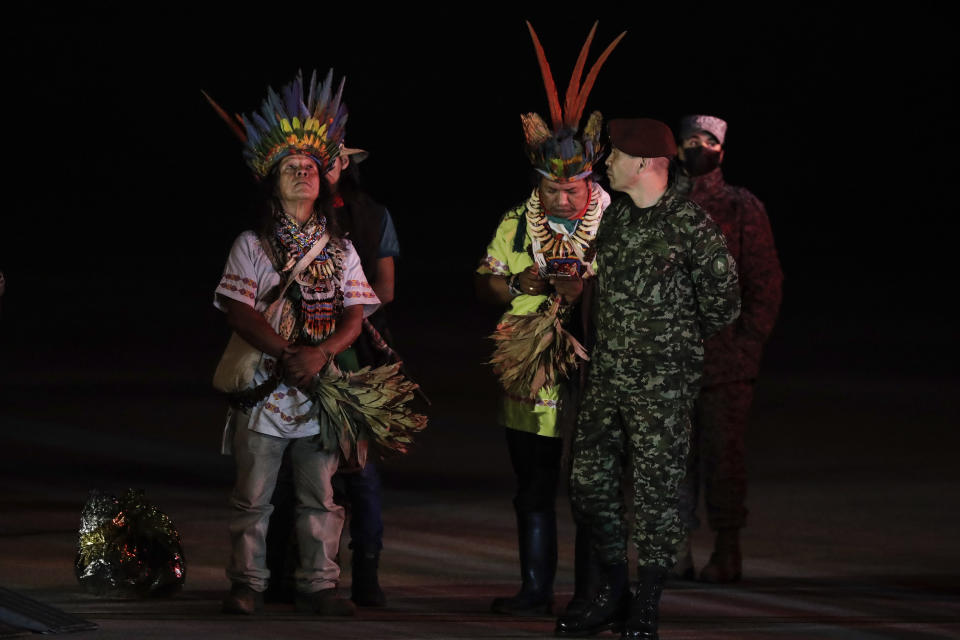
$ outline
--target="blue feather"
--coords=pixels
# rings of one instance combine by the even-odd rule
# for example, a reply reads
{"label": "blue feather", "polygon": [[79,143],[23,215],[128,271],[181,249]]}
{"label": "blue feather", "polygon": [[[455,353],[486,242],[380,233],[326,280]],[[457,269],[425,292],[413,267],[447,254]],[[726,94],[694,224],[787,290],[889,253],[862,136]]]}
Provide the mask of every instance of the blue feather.
{"label": "blue feather", "polygon": [[253,120],[260,129],[260,135],[258,138],[266,134],[270,131],[271,127],[265,119],[258,113],[254,112],[252,115]]}
{"label": "blue feather", "polygon": [[269,99],[264,99],[260,106],[259,110],[255,112],[260,116],[261,120],[268,122],[273,121],[273,110],[270,103]]}
{"label": "blue feather", "polygon": [[330,99],[330,94],[332,82],[332,67],[329,71],[325,80],[322,84],[320,96],[318,97],[317,108],[326,110],[328,104]]}
{"label": "blue feather", "polygon": [[249,146],[255,146],[260,139],[260,134],[256,126],[252,125],[250,115],[243,118],[243,124],[246,131],[248,140],[247,142]]}
{"label": "blue feather", "polygon": [[341,80],[339,85],[337,93],[331,106],[331,108],[339,111],[341,104],[342,96],[346,78],[344,76]]}
{"label": "blue feather", "polygon": [[306,106],[309,112],[312,114],[315,108],[316,90],[316,85],[317,81],[316,74],[316,68],[312,72],[310,81],[308,98],[306,102]]}
{"label": "blue feather", "polygon": [[278,108],[279,98],[274,90],[270,87],[267,97],[264,102],[261,111],[266,122],[275,122],[277,118],[276,115],[280,109]]}
{"label": "blue feather", "polygon": [[283,91],[284,95],[284,103],[283,114],[289,119],[299,115],[301,102],[303,93],[302,90],[302,81],[301,72],[298,70],[297,74],[292,82],[285,86]]}

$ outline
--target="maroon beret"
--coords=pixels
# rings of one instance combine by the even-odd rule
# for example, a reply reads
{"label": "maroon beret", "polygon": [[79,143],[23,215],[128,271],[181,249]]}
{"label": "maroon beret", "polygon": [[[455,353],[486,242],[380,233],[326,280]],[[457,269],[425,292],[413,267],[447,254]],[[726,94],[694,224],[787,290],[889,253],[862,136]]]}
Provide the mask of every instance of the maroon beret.
{"label": "maroon beret", "polygon": [[612,145],[621,151],[631,156],[648,158],[655,157],[673,156],[677,154],[676,142],[669,126],[660,121],[647,118],[636,118],[632,119],[614,119],[609,122],[608,127],[609,134]]}

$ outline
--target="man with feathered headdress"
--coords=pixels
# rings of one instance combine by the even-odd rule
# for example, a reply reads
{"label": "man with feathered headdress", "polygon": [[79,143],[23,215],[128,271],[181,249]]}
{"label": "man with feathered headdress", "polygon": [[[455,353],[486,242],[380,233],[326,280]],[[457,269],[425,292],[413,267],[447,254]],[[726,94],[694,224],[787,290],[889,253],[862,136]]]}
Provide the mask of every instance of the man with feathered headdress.
{"label": "man with feathered headdress", "polygon": [[[596,24],[584,42],[562,106],[547,61],[534,29],[527,23],[535,47],[550,104],[551,126],[535,113],[521,115],[528,156],[539,180],[528,200],[504,214],[479,266],[476,279],[478,296],[494,304],[509,306],[494,336],[497,346],[491,361],[504,388],[499,420],[505,428],[507,442],[518,485],[514,503],[517,521],[522,587],[514,597],[495,599],[491,609],[502,614],[550,614],[557,557],[555,501],[563,447],[558,416],[560,411],[576,411],[568,382],[587,355],[577,339],[568,332],[575,325],[572,301],[580,296],[583,278],[592,277],[593,241],[610,198],[592,177],[593,166],[601,151],[602,118],[599,112],[591,113],[582,132],[578,128],[590,92],[601,66],[624,34],[607,47],[580,85]],[[586,601],[580,568],[574,606]],[[586,540],[578,540],[578,549],[587,550]]]}
{"label": "man with feathered headdress", "polygon": [[343,82],[334,94],[332,70],[322,82],[314,75],[305,87],[300,74],[278,93],[270,89],[260,111],[235,121],[213,104],[245,144],[244,155],[261,186],[261,228],[240,234],[233,246],[216,292],[215,305],[225,313],[234,334],[214,377],[215,387],[228,392],[233,410],[224,443],[235,455],[237,476],[231,499],[231,560],[226,572],[233,585],[222,606],[227,613],[253,614],[261,608],[270,573],[265,566],[265,537],[272,508],[270,502],[284,452],[289,450],[295,483],[299,564],[295,573],[297,610],[325,615],[353,615],[354,604],[335,595],[339,574],[337,556],[345,512],[334,502],[331,481],[342,457],[362,466],[365,461],[367,442],[403,452],[412,434],[425,426],[425,419],[403,407],[416,387],[397,373],[398,365],[358,370],[351,346],[360,332],[362,319],[374,311],[380,302],[364,275],[359,256],[350,241],[338,236],[330,222],[333,201],[326,175],[342,152],[346,110],[341,101]]}

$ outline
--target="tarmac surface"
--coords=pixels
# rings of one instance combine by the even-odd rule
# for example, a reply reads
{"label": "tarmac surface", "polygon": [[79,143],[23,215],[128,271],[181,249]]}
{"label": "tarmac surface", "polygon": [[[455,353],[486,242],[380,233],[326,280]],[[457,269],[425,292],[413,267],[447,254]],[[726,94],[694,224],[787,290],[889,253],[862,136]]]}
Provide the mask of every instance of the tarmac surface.
{"label": "tarmac surface", "polygon": [[[432,397],[431,424],[410,455],[384,463],[385,542],[380,577],[389,601],[386,609],[361,608],[355,618],[319,618],[295,613],[290,606],[268,605],[262,615],[251,618],[222,615],[218,605],[227,588],[227,497],[232,481],[232,461],[217,454],[225,405],[207,385],[225,338],[221,333],[177,334],[122,349],[115,335],[89,335],[68,345],[65,339],[38,353],[31,343],[9,339],[23,328],[10,321],[4,347],[0,514],[0,585],[96,623],[100,629],[72,634],[79,639],[160,638],[527,638],[552,636],[554,618],[511,618],[489,613],[490,600],[516,591],[518,574],[509,464],[501,430],[495,426],[496,385],[483,363],[490,346],[482,337],[492,326],[489,316],[464,310],[454,331],[440,321],[404,325],[401,307],[395,327],[412,373]],[[662,639],[911,639],[960,638],[960,485],[954,459],[960,444],[955,379],[942,373],[893,375],[870,367],[819,367],[802,353],[807,347],[787,321],[770,346],[773,362],[760,382],[750,432],[750,521],[743,534],[745,580],[729,587],[687,582],[671,583],[662,600]],[[80,510],[91,488],[119,492],[137,486],[174,521],[182,536],[188,572],[184,590],[173,598],[145,600],[105,599],[82,593],[73,574]],[[560,560],[556,589],[559,609],[572,592],[573,527],[565,493],[559,498]],[[697,566],[710,556],[711,534],[702,528],[693,535]],[[342,590],[350,585],[349,562],[345,562]]]}

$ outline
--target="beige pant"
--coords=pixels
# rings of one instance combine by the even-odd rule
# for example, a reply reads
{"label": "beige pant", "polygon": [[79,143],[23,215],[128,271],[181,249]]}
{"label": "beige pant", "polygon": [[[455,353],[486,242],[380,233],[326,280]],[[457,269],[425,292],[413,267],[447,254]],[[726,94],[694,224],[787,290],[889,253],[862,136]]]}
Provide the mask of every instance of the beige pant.
{"label": "beige pant", "polygon": [[234,512],[229,526],[232,549],[231,559],[226,574],[232,582],[246,584],[258,592],[266,589],[270,575],[266,565],[266,534],[272,509],[271,500],[285,448],[290,447],[296,498],[296,528],[299,550],[299,565],[295,575],[297,590],[305,593],[335,587],[339,578],[340,569],[336,562],[344,519],[344,509],[334,503],[331,479],[338,467],[339,453],[319,451],[319,440],[315,437],[287,439],[261,434],[248,429],[249,414],[234,412],[234,454],[236,462],[236,483],[229,501]]}

